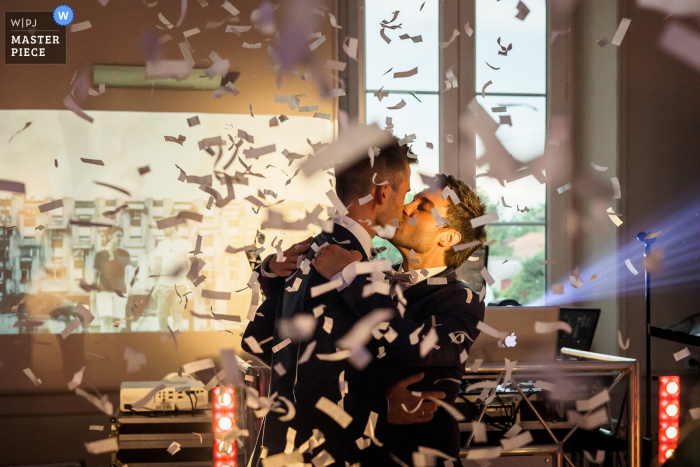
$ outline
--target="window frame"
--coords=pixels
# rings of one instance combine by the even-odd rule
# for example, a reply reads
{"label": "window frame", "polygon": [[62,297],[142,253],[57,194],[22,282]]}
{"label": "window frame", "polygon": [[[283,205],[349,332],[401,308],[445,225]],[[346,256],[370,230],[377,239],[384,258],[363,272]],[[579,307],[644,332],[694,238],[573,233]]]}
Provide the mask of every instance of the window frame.
{"label": "window frame", "polygon": [[[476,187],[476,136],[459,128],[460,109],[465,109],[475,95],[475,48],[474,35],[468,37],[463,27],[468,23],[476,33],[475,14],[475,0],[442,0],[440,8],[440,38],[449,38],[455,28],[461,33],[452,45],[440,51],[440,82],[452,65],[460,87],[446,92],[440,90],[440,171],[457,177],[471,186]],[[365,111],[364,26],[364,0],[346,0],[337,3],[337,11],[340,24],[348,25],[337,32],[338,57],[349,64],[340,75],[346,85],[347,98],[339,100],[339,108],[348,114],[350,121],[365,122]],[[557,7],[547,1],[546,36],[547,40],[546,61],[546,134],[551,134],[553,124],[563,125],[561,121],[556,122],[549,116],[572,115],[571,85],[573,80],[572,40],[558,40],[555,46],[552,40],[552,31],[570,31],[572,19],[570,7]],[[574,252],[571,246],[555,239],[568,238],[566,222],[554,222],[555,219],[566,219],[566,214],[573,209],[573,200],[569,197],[557,196],[556,187],[558,180],[548,179],[545,200],[545,219],[541,224],[545,230],[545,259],[556,258],[555,262],[548,261],[545,265],[545,291],[549,291],[549,285],[562,277],[566,277],[573,268]],[[569,179],[573,170],[573,161],[570,140],[561,143],[561,178]],[[358,60],[354,61],[346,56],[341,46],[347,36],[358,39]],[[531,225],[531,223],[496,223],[493,225]],[[572,123],[567,120],[563,124],[571,135]],[[447,135],[452,135],[454,143],[447,143]]]}

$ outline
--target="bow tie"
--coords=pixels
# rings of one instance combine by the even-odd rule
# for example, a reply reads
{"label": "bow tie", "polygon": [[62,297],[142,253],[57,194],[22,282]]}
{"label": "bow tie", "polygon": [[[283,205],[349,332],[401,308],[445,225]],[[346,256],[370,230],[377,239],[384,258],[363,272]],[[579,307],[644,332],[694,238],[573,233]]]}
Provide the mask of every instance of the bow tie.
{"label": "bow tie", "polygon": [[385,246],[380,246],[382,247],[371,248],[369,260],[374,260],[376,257],[387,249]]}
{"label": "bow tie", "polygon": [[391,287],[397,284],[400,286],[402,290],[406,290],[415,284],[412,279],[411,275],[407,273],[401,273],[391,270],[384,273],[388,279]]}

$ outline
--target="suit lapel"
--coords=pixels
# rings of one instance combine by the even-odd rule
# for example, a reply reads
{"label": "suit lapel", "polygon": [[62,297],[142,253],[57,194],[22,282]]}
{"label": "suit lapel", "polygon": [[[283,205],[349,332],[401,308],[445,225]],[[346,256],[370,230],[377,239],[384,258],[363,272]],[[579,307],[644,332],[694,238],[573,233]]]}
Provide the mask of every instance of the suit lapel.
{"label": "suit lapel", "polygon": [[[411,302],[420,300],[428,295],[433,293],[446,285],[442,284],[430,285],[427,278],[417,284],[404,291],[403,294],[410,306]],[[448,283],[456,280],[455,268],[448,268],[432,277],[437,278],[442,277],[446,278]]]}

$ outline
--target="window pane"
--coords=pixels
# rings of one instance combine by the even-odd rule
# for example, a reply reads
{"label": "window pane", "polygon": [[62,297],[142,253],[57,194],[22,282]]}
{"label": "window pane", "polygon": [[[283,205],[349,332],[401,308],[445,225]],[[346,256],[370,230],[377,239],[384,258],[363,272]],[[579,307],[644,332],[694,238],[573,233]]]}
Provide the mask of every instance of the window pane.
{"label": "window pane", "polygon": [[[542,154],[545,146],[546,114],[546,97],[513,97],[487,96],[485,100],[479,96],[477,100],[495,120],[499,120],[499,115],[510,115],[513,126],[501,125],[496,134],[507,150],[517,159],[527,161]],[[544,221],[544,208],[546,197],[546,186],[539,183],[532,175],[507,184],[505,188],[492,178],[480,177],[476,179],[477,188],[489,206],[489,212],[497,211],[500,219],[508,221]],[[477,159],[483,155],[484,149],[483,143],[477,137]],[[493,113],[492,107],[506,106],[507,111],[502,113]],[[477,173],[484,173],[489,168],[488,164],[477,168]],[[518,207],[522,210],[527,205],[529,213],[518,212]],[[502,196],[505,203],[512,208],[503,207]]]}
{"label": "window pane", "polygon": [[[544,260],[545,246],[545,231],[543,226],[501,226],[491,225],[487,230],[489,240],[501,240],[515,236],[516,240],[506,245],[501,245],[499,241],[489,247],[488,270],[495,280],[494,286],[487,288],[486,302],[499,301],[507,298],[516,300],[522,304],[530,303],[544,294],[545,286],[545,267],[539,263]],[[527,293],[523,299],[523,291]]]}
{"label": "window pane", "polygon": [[[440,151],[439,124],[439,98],[438,94],[418,95],[422,102],[418,102],[414,97],[408,94],[394,94],[394,96],[400,96],[406,100],[407,106],[400,110],[388,110],[385,105],[387,97],[380,103],[373,93],[366,93],[366,120],[368,124],[376,123],[383,129],[386,125],[386,117],[392,117],[392,122],[394,126],[393,132],[397,137],[401,138],[408,134],[416,134],[416,139],[411,146],[419,161],[417,165],[412,165],[411,191],[421,191],[424,186],[418,172],[432,176],[439,172],[439,155]],[[433,144],[433,149],[429,149],[425,144],[429,142]]]}
{"label": "window pane", "polygon": [[[383,87],[388,90],[439,91],[439,2],[435,0],[366,0],[365,5],[365,54],[366,90],[377,90]],[[390,21],[398,9],[398,18],[389,25],[403,24],[401,28],[394,29],[384,28],[384,32],[392,41],[388,45],[380,35],[382,20]],[[418,74],[407,78],[393,78],[393,73],[411,70],[418,66]],[[398,37],[405,34],[414,37],[420,35],[423,42],[414,43],[411,39],[402,40]],[[392,67],[392,71],[384,75]]]}
{"label": "window pane", "polygon": [[[518,0],[476,0],[476,24],[474,28],[476,44],[476,91],[480,93],[483,85],[490,80],[494,83],[487,88],[487,92],[535,93],[544,94],[546,90],[546,0],[529,0],[526,5],[531,11],[524,21],[516,19]],[[512,48],[505,57],[497,53],[502,50],[497,41],[500,36],[502,46],[507,48],[512,42]],[[500,70],[495,70],[489,67],[485,62]]]}

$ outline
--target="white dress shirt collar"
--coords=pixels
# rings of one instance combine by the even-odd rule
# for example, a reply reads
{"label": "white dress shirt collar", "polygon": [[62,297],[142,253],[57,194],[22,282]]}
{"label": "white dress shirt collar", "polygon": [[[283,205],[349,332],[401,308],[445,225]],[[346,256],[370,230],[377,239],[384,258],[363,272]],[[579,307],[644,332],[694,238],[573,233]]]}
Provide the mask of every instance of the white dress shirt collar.
{"label": "white dress shirt collar", "polygon": [[368,232],[358,223],[354,220],[344,215],[342,216],[337,216],[333,219],[335,223],[349,230],[353,236],[357,239],[365,251],[367,257],[371,257],[372,240]]}

